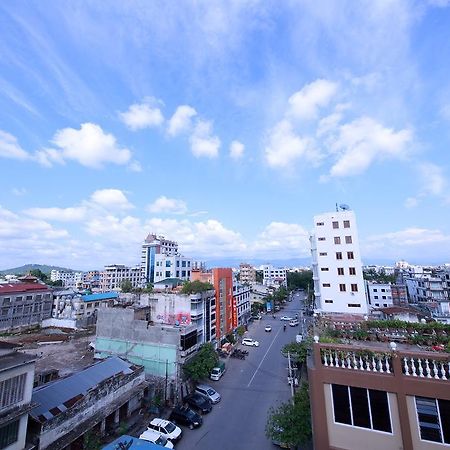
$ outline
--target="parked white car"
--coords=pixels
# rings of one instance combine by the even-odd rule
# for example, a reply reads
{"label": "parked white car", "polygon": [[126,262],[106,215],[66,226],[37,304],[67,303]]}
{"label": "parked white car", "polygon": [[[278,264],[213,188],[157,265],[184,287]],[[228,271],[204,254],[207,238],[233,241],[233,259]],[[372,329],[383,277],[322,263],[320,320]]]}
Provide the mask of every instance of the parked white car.
{"label": "parked white car", "polygon": [[150,429],[148,429],[142,433],[139,437],[139,439],[145,440],[153,443],[162,447],[170,449],[174,449],[174,447],[173,443],[168,440],[162,435],[158,432],[154,431]]}
{"label": "parked white car", "polygon": [[253,346],[257,347],[259,346],[259,342],[253,339],[249,338],[244,338],[242,341],[242,345],[249,346]]}
{"label": "parked white car", "polygon": [[179,440],[182,435],[182,430],[170,421],[160,418],[154,418],[148,425],[148,430],[153,430],[159,433],[169,440],[173,442]]}

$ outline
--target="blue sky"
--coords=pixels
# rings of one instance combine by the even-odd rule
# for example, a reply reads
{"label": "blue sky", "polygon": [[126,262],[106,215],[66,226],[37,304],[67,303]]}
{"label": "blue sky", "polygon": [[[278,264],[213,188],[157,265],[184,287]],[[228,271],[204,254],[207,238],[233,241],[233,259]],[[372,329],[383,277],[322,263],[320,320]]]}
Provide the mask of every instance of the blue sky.
{"label": "blue sky", "polygon": [[333,210],[336,202],[349,204],[357,216],[363,261],[448,262],[450,251],[450,194],[448,177],[450,162],[450,1],[233,1],[160,2],[134,1],[61,1],[0,2],[0,269],[31,262],[87,269],[114,263],[139,264],[140,243],[150,231],[179,241],[182,253],[204,260],[225,258],[274,260],[309,256],[308,236],[315,214]]}

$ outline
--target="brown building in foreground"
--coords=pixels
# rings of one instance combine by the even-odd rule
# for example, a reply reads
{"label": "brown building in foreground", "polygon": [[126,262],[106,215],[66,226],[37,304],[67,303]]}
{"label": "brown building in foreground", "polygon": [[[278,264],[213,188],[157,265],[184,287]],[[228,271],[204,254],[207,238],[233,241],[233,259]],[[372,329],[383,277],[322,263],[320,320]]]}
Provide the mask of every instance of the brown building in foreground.
{"label": "brown building in foreground", "polygon": [[450,446],[450,355],[446,353],[392,350],[388,344],[355,346],[314,343],[312,355],[309,359],[308,364],[314,443],[315,450],[340,449],[358,450],[442,450]]}

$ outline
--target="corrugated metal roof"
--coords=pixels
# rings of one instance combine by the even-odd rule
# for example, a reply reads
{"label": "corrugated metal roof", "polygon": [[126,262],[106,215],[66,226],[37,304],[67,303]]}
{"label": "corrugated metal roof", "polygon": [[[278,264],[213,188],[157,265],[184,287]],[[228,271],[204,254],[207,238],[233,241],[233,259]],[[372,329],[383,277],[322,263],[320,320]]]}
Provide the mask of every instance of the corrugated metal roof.
{"label": "corrugated metal roof", "polygon": [[30,413],[36,420],[41,415],[48,419],[50,419],[59,413],[55,410],[55,414],[49,411],[55,408],[63,411],[72,405],[65,406],[64,403],[78,396],[83,396],[87,393],[89,389],[93,388],[106,379],[121,372],[128,374],[134,371],[129,368],[133,365],[125,361],[120,358],[113,356],[68,377],[44,386],[33,389],[32,402],[39,404]]}
{"label": "corrugated metal roof", "polygon": [[86,302],[93,301],[97,301],[109,299],[115,299],[119,297],[119,294],[115,292],[108,292],[106,293],[98,293],[94,294],[82,295],[82,300]]}

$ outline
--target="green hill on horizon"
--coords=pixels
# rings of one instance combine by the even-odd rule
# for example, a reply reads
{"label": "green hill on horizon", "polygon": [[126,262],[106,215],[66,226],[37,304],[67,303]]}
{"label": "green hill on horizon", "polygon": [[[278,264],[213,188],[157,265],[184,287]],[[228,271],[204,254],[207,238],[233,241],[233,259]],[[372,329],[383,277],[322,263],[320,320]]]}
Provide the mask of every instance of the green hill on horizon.
{"label": "green hill on horizon", "polygon": [[15,274],[26,274],[32,270],[36,270],[37,269],[41,270],[41,271],[49,276],[52,270],[56,270],[70,272],[78,272],[78,270],[70,269],[56,266],[36,264],[28,264],[15,268],[0,270],[0,274],[4,275]]}

